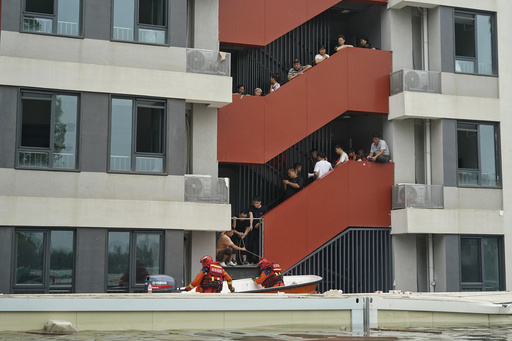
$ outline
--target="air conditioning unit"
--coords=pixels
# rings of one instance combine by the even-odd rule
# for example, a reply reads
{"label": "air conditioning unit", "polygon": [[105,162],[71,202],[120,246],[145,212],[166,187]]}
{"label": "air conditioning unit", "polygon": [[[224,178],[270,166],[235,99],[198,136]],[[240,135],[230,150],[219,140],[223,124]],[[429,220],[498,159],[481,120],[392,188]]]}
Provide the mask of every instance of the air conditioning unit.
{"label": "air conditioning unit", "polygon": [[191,49],[187,51],[187,72],[198,72],[210,70],[215,70],[216,66],[218,63],[218,54],[213,51],[207,50]]}
{"label": "air conditioning unit", "polygon": [[415,208],[425,208],[427,205],[428,196],[427,189],[427,185],[407,184],[401,184],[393,186],[392,195],[392,209]]}
{"label": "air conditioning unit", "polygon": [[404,78],[404,91],[410,91],[429,92],[429,76],[428,72],[419,72],[411,70],[409,71],[405,71]]}
{"label": "air conditioning unit", "polygon": [[190,202],[198,202],[221,203],[229,204],[229,178],[216,178],[205,175],[185,175],[185,186],[184,190],[185,194],[185,201]]}

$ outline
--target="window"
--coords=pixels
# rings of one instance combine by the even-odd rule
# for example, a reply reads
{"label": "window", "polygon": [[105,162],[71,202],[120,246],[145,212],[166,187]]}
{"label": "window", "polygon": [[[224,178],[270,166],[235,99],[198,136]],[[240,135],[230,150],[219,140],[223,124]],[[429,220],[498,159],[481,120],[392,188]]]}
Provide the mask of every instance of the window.
{"label": "window", "polygon": [[137,100],[116,98],[112,98],[111,115],[110,140],[110,164],[109,169],[112,171],[131,171],[155,173],[160,173],[164,172],[164,153],[165,102],[153,100]]}
{"label": "window", "polygon": [[77,130],[79,99],[78,95],[23,91],[21,93],[19,138],[18,139],[18,151],[17,166],[21,168],[77,169],[77,144],[78,135]]}
{"label": "window", "polygon": [[163,272],[163,233],[157,232],[152,233],[148,232],[116,232],[108,233],[108,253],[107,276],[107,292],[143,292],[146,276],[160,274]]}
{"label": "window", "polygon": [[495,291],[504,290],[502,276],[502,237],[475,236],[467,237],[460,237],[460,255],[461,277],[461,287],[462,291]]}
{"label": "window", "polygon": [[113,0],[113,30],[112,34],[113,40],[141,42],[155,44],[166,44],[167,40],[167,0]]}
{"label": "window", "polygon": [[71,293],[74,289],[74,282],[75,246],[74,231],[56,230],[17,230],[15,240],[15,271],[13,293]]}
{"label": "window", "polygon": [[492,75],[497,75],[496,67],[495,52],[495,39],[496,35],[495,28],[495,16],[491,14],[479,13],[471,13],[456,11],[454,20],[455,24],[455,68],[456,72],[475,74]]}
{"label": "window", "polygon": [[458,186],[467,186],[500,187],[500,183],[499,144],[498,128],[497,124],[486,123],[458,122],[457,127],[458,161]]}
{"label": "window", "polygon": [[23,17],[22,30],[26,32],[32,32],[54,34],[68,36],[81,36],[81,18],[82,0],[25,0]]}

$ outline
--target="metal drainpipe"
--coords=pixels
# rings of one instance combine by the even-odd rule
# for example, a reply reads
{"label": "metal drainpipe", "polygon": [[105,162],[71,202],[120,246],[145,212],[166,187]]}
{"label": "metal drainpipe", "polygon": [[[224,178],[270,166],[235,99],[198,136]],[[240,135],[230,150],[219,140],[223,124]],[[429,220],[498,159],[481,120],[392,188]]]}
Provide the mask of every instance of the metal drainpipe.
{"label": "metal drainpipe", "polygon": [[[430,119],[425,119],[425,151],[426,185],[428,186],[432,184],[431,164],[431,124]],[[423,33],[422,37],[423,43],[423,66],[425,71],[429,71],[429,50],[428,27],[428,9],[424,8],[421,9],[422,15],[422,19]],[[428,241],[428,272],[429,292],[434,292],[435,290],[434,252],[433,239],[433,234],[428,234],[427,243]]]}

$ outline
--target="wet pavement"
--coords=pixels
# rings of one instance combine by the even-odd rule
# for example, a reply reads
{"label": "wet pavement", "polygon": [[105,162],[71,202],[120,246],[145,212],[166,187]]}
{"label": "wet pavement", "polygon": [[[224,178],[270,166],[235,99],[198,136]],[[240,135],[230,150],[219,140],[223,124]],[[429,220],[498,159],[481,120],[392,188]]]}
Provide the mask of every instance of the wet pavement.
{"label": "wet pavement", "polygon": [[390,340],[400,341],[405,340],[417,341],[422,340],[457,340],[480,341],[512,341],[512,327],[474,328],[408,329],[400,330],[372,330],[369,336],[355,336],[348,332],[319,332],[303,333],[277,332],[221,331],[175,331],[128,331],[100,332],[88,331],[65,335],[46,335],[23,332],[0,332],[0,340],[14,341],[18,340],[41,341],[59,340],[68,341],[130,341],[134,340],[149,341],[184,340],[213,341],[229,340],[236,341],[256,341],[271,340],[294,341],[360,341],[369,340],[373,341]]}

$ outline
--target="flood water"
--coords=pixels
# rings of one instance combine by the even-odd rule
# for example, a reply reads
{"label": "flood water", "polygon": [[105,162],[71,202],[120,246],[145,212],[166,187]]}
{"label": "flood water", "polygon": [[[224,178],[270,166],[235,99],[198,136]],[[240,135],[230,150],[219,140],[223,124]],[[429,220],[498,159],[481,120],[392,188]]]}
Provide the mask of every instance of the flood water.
{"label": "flood water", "polygon": [[348,332],[318,332],[304,333],[240,331],[175,331],[131,331],[95,332],[91,331],[81,332],[69,335],[45,335],[22,332],[0,332],[0,340],[21,340],[44,341],[56,340],[71,341],[130,341],[134,340],[149,341],[183,340],[214,341],[226,340],[253,341],[273,340],[294,341],[351,341],[412,340],[416,341],[423,340],[451,340],[512,341],[512,327],[474,328],[406,329],[402,330],[374,330],[366,337],[353,335]]}

